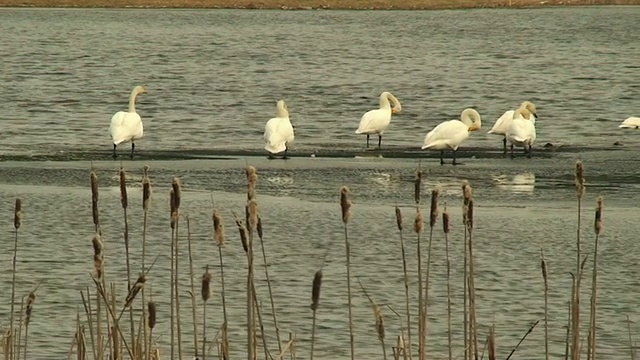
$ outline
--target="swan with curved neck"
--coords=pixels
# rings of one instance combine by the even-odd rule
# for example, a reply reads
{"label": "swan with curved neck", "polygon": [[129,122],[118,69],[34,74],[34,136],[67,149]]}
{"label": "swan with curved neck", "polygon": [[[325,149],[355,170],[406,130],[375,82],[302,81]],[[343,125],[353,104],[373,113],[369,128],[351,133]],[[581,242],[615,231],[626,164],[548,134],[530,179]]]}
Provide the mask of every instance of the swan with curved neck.
{"label": "swan with curved neck", "polygon": [[[505,155],[507,151],[506,138],[506,133],[510,126],[515,114],[515,110],[507,110],[501,117],[497,119],[493,127],[488,133],[503,136],[503,152]],[[529,101],[523,101],[519,107],[528,110],[530,114],[528,119],[535,125],[535,121],[537,117],[537,112],[536,105]]]}
{"label": "swan with curved neck", "polygon": [[532,145],[536,139],[536,130],[534,122],[530,120],[532,113],[526,108],[518,108],[515,112],[510,126],[505,135],[505,138],[509,141],[511,150],[511,158],[514,158],[514,146],[523,147],[528,158],[531,158],[532,152]]}
{"label": "swan with curved neck", "polygon": [[[402,108],[400,103],[396,97],[389,92],[383,92],[380,96],[380,105],[379,109],[370,110],[363,115],[360,121],[358,129],[354,132],[357,134],[365,134],[367,137],[367,143],[366,147],[369,148],[369,143],[370,135],[374,134],[378,134],[378,148],[381,148],[381,142],[382,136],[389,125],[391,121],[392,114],[400,113]],[[393,104],[393,108],[391,105],[390,100]]]}
{"label": "swan with curved neck", "polygon": [[289,145],[294,139],[294,130],[289,118],[288,108],[284,100],[280,100],[277,102],[276,117],[268,120],[265,126],[265,129],[263,137],[265,142],[265,149],[270,153],[269,157],[273,159],[273,155],[284,152],[283,159],[287,159],[287,153]]}
{"label": "swan with curved neck", "polygon": [[626,128],[639,129],[640,127],[640,117],[630,117],[626,119],[619,125],[619,128]]}
{"label": "swan with curved neck", "polygon": [[113,142],[113,159],[117,158],[116,147],[122,143],[131,142],[131,149],[130,158],[133,159],[135,145],[134,141],[143,137],[143,126],[141,118],[135,108],[136,97],[141,94],[147,93],[147,89],[143,86],[136,86],[132,91],[129,98],[129,102],[128,111],[119,111],[112,116],[109,130],[110,136]]}
{"label": "swan with curved neck", "polygon": [[479,130],[481,127],[481,116],[475,109],[467,108],[461,114],[460,120],[451,120],[443,122],[438,125],[426,135],[423,145],[421,149],[431,149],[440,150],[440,164],[444,165],[444,150],[452,150],[453,154],[453,165],[457,165],[462,164],[456,161],[456,153],[459,147],[469,136],[470,132]]}

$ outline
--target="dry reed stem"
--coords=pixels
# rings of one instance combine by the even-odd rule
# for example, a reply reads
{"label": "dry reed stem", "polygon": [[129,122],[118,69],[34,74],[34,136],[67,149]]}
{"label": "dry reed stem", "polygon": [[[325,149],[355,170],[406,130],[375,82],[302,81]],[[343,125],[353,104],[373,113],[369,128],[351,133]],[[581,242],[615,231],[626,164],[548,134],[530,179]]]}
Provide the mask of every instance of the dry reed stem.
{"label": "dry reed stem", "polygon": [[[207,341],[206,336],[206,325],[207,315],[206,311],[207,307],[207,302],[211,296],[211,283],[212,277],[209,271],[208,264],[205,269],[205,272],[202,277],[201,288],[201,296],[203,303],[203,333],[202,356],[202,360],[206,360],[206,345]],[[197,357],[197,350],[196,355]],[[195,322],[195,316],[194,319]]]}
{"label": "dry reed stem", "polygon": [[549,344],[548,339],[549,341],[548,330],[548,289],[549,291],[548,282],[548,277],[547,264],[544,256],[544,252],[541,248],[541,267],[542,275],[544,283],[544,324],[545,330],[544,328],[545,333],[544,337],[545,349],[545,359],[548,360],[549,358]]}
{"label": "dry reed stem", "polygon": [[445,204],[444,210],[442,214],[443,226],[443,230],[445,241],[445,249],[447,281],[447,305],[448,347],[448,356],[449,360],[453,360],[452,333],[452,320],[451,297],[451,286],[450,279],[451,261],[449,251],[449,240],[448,235],[450,231],[450,218]]}
{"label": "dry reed stem", "polygon": [[496,348],[495,331],[495,326],[491,325],[490,330],[488,338],[488,354],[489,360],[497,360]]}
{"label": "dry reed stem", "polygon": [[92,216],[95,229],[95,232],[99,232],[99,227],[100,223],[99,218],[99,210],[98,206],[99,200],[99,189],[98,178],[95,172],[91,171],[90,175],[90,179],[92,198]]}
{"label": "dry reed stem", "polygon": [[[424,291],[424,314],[423,312],[424,320],[424,335],[425,349],[426,347],[426,339],[428,331],[428,305],[430,282],[430,269],[432,249],[432,244],[434,227],[437,221],[438,215],[438,205],[439,189],[435,188],[431,193],[430,219],[429,224],[430,225],[429,236],[427,251],[426,277]],[[426,349],[425,351],[425,357],[426,355]]]}
{"label": "dry reed stem", "polygon": [[14,240],[14,245],[12,263],[12,280],[11,303],[10,323],[11,339],[14,340],[11,344],[10,357],[13,357],[14,352],[15,332],[14,324],[15,312],[15,296],[17,259],[18,243],[19,235],[19,230],[21,226],[22,214],[22,204],[21,199],[17,198],[15,201],[14,210],[14,230],[15,235]]}
{"label": "dry reed stem", "polygon": [[27,296],[22,296],[21,300],[21,304],[19,312],[20,315],[18,319],[17,341],[16,348],[16,354],[15,358],[19,360],[20,358],[21,360],[22,339],[23,316],[23,313],[25,305],[25,297]]}
{"label": "dry reed stem", "polygon": [[541,321],[539,320],[538,320],[533,324],[531,326],[512,350],[505,360],[509,360],[517,350],[527,337],[534,329],[538,324]]}
{"label": "dry reed stem", "polygon": [[[96,340],[94,334],[94,327],[91,302],[91,297],[89,288],[87,285],[86,289],[87,293],[87,297],[85,298],[83,291],[80,291],[81,296],[87,319],[88,322],[92,346],[92,351],[94,359],[98,359],[96,347]],[[25,351],[26,353],[26,348]]]}
{"label": "dry reed stem", "polygon": [[375,322],[375,326],[376,332],[378,339],[381,343],[383,354],[383,359],[386,360],[387,358],[386,353],[386,349],[384,341],[385,336],[384,321],[382,315],[380,306],[377,304],[367,292],[359,278],[357,280],[360,287],[363,292],[367,298],[372,308],[374,314]]}
{"label": "dry reed stem", "polygon": [[263,261],[265,274],[268,290],[272,314],[278,347],[278,352],[281,353],[282,349],[280,334],[280,330],[278,322],[274,299],[272,289],[270,275],[269,277],[268,265],[264,243],[262,222],[261,218],[258,213],[257,206],[256,206],[254,211],[257,218],[257,224],[256,228],[260,242]]}
{"label": "dry reed stem", "polygon": [[24,359],[27,360],[28,339],[29,327],[30,322],[34,304],[36,299],[36,291],[39,286],[38,284],[35,289],[30,292],[27,299],[25,314],[25,330],[24,355]]}
{"label": "dry reed stem", "polygon": [[[313,313],[312,320],[311,343],[311,353],[310,358],[313,360],[314,354],[315,335],[316,329],[316,315],[319,304],[320,295],[322,282],[322,270],[319,270],[315,273],[312,285],[312,301],[311,308]],[[280,350],[281,355],[283,350]]]}
{"label": "dry reed stem", "polygon": [[224,266],[222,249],[225,242],[225,229],[223,221],[218,210],[214,210],[212,217],[213,220],[214,236],[218,249],[220,267],[221,287],[221,291],[223,314],[222,339],[221,344],[221,352],[223,359],[227,360],[228,358],[229,346],[227,328],[228,324],[226,304],[224,273]]}
{"label": "dry reed stem", "polygon": [[340,202],[344,233],[345,241],[346,266],[347,276],[347,286],[348,308],[348,320],[350,339],[350,350],[351,360],[355,360],[354,338],[353,325],[352,308],[351,285],[350,260],[350,244],[348,234],[348,223],[351,216],[351,202],[349,198],[350,190],[344,185],[340,190]]}
{"label": "dry reed stem", "polygon": [[[417,240],[418,276],[418,349],[419,360],[426,360],[426,333],[425,335],[426,318],[424,312],[423,283],[422,257],[421,240],[421,234],[424,228],[424,224],[420,208],[422,183],[423,172],[418,169],[415,174],[414,181],[414,201],[416,205],[416,216],[415,216],[413,229],[416,234]],[[411,348],[410,349],[410,353],[412,353]]]}
{"label": "dry reed stem", "polygon": [[148,360],[151,360],[151,345],[153,330],[155,327],[157,320],[157,314],[156,303],[150,300],[147,305],[147,313],[148,315],[147,324],[149,328],[149,332],[147,349],[148,351],[146,355]]}
{"label": "dry reed stem", "polygon": [[[143,169],[143,178],[142,182],[143,194],[142,200],[143,216],[142,245],[142,256],[141,265],[143,274],[146,270],[146,238],[148,217],[148,213],[150,204],[151,188],[149,176],[148,177],[149,166],[145,165]],[[143,314],[143,329],[144,355],[148,360],[150,350],[147,346],[149,342],[148,341],[147,326],[146,322],[147,318],[145,315],[145,304],[147,303],[145,289],[142,289],[141,306]]]}
{"label": "dry reed stem", "polygon": [[195,357],[198,357],[198,342],[197,319],[197,310],[195,286],[195,281],[194,276],[192,251],[191,242],[191,235],[190,220],[189,216],[186,216],[187,230],[188,256],[189,264],[190,286],[192,312],[193,332],[194,349]]}
{"label": "dry reed stem", "polygon": [[598,248],[600,235],[603,230],[603,199],[600,195],[597,200],[594,223],[595,241],[593,259],[592,286],[590,309],[590,313],[588,345],[588,360],[596,360],[596,325],[597,303],[597,286],[598,256]]}
{"label": "dry reed stem", "polygon": [[464,342],[464,359],[467,360],[470,356],[469,348],[471,345],[469,341],[469,312],[468,305],[469,301],[468,294],[468,263],[469,259],[468,254],[468,226],[467,222],[468,206],[472,196],[470,187],[468,181],[464,180],[462,183],[463,203],[463,208],[462,208],[464,232],[463,251],[464,255],[463,266],[463,322],[464,328],[463,332]]}
{"label": "dry reed stem", "polygon": [[[405,299],[406,313],[407,323],[408,343],[407,347],[411,350],[411,316],[409,294],[408,269],[407,268],[406,253],[403,234],[403,225],[402,216],[400,208],[396,206],[395,209],[396,221],[399,233],[401,246],[402,257],[403,277],[405,292]],[[405,357],[407,356],[406,349],[403,350]],[[411,358],[411,351],[409,351],[409,358]]]}
{"label": "dry reed stem", "polygon": [[580,291],[580,280],[582,276],[580,265],[581,261],[581,201],[584,196],[586,191],[584,173],[584,166],[581,161],[577,161],[575,168],[575,182],[577,201],[577,214],[576,247],[576,275],[578,280],[575,282],[576,290],[574,296],[572,314],[573,312],[572,323],[572,349],[571,347],[572,360],[576,360],[580,359]]}
{"label": "dry reed stem", "polygon": [[172,182],[173,198],[172,203],[174,207],[172,218],[174,218],[175,228],[175,234],[174,238],[175,244],[173,251],[175,252],[173,257],[175,262],[174,268],[175,272],[173,273],[174,279],[173,284],[175,288],[174,293],[175,297],[176,337],[178,352],[178,359],[182,360],[183,353],[182,350],[181,314],[180,308],[179,273],[179,223],[180,215],[181,193],[181,180],[175,177]]}
{"label": "dry reed stem", "polygon": [[174,188],[170,189],[170,216],[171,238],[171,250],[170,258],[171,264],[170,287],[170,329],[171,337],[170,348],[171,360],[175,359],[175,298],[176,298],[174,281],[175,283],[175,249],[176,245],[175,240],[175,232],[177,213],[175,202]]}
{"label": "dry reed stem", "polygon": [[[124,228],[124,235],[123,233],[124,240],[126,261],[127,279],[127,290],[130,291],[131,289],[131,272],[130,265],[129,242],[129,232],[127,211],[128,205],[128,199],[126,183],[126,174],[123,168],[120,168],[119,175],[120,194],[121,200],[121,205],[123,210]],[[135,325],[133,317],[133,308],[130,311],[130,317],[131,343],[133,344],[135,341]]]}

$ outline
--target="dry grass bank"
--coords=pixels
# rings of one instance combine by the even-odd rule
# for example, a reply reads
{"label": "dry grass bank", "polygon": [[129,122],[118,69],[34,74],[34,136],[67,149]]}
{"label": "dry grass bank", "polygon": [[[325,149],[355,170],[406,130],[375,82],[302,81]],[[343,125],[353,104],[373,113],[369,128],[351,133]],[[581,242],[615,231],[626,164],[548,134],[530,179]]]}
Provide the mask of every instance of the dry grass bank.
{"label": "dry grass bank", "polygon": [[640,0],[406,0],[402,1],[386,0],[0,0],[0,7],[67,7],[90,8],[94,7],[105,8],[224,8],[247,9],[383,9],[419,9],[424,10],[476,8],[520,7],[604,5],[640,5]]}

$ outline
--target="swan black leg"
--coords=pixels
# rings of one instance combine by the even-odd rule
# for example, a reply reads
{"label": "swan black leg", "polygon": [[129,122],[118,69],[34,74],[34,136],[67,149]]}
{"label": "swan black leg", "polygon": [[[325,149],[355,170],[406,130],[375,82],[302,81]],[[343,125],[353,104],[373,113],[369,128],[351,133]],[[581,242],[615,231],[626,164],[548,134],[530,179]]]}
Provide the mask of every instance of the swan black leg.
{"label": "swan black leg", "polygon": [[515,155],[514,154],[514,146],[515,145],[511,144],[511,159],[514,159]]}
{"label": "swan black leg", "polygon": [[453,150],[453,160],[452,165],[463,165],[463,164],[459,162],[458,163],[456,159],[457,149],[455,150]]}
{"label": "swan black leg", "polygon": [[507,153],[507,143],[506,145],[507,141],[505,136],[503,139],[503,154],[506,155]]}
{"label": "swan black leg", "polygon": [[379,134],[378,137],[379,137],[378,142],[378,147],[380,150],[381,146],[381,143],[382,135]]}
{"label": "swan black leg", "polygon": [[366,148],[369,148],[369,144],[370,136],[371,135],[367,134],[367,139]]}
{"label": "swan black leg", "polygon": [[132,145],[131,148],[130,159],[133,159],[135,146],[135,144],[132,140],[132,144],[131,142]]}
{"label": "swan black leg", "polygon": [[532,147],[530,144],[528,147],[527,158],[531,159],[532,155]]}
{"label": "swan black leg", "polygon": [[444,160],[443,158],[444,154],[444,150],[441,150],[440,153],[440,164],[443,165],[444,165]]}
{"label": "swan black leg", "polygon": [[114,160],[115,159],[117,158],[116,148],[117,146],[115,143],[113,146],[113,152],[112,156]]}
{"label": "swan black leg", "polygon": [[282,159],[285,160],[289,159],[287,155],[288,149],[288,147],[285,147],[285,149],[284,154]]}

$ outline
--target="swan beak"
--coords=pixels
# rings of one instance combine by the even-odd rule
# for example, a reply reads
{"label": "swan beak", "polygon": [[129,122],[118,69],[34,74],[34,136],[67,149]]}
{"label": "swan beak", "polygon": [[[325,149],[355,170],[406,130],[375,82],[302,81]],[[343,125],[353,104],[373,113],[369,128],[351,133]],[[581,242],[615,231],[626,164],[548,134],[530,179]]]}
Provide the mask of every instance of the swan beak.
{"label": "swan beak", "polygon": [[536,118],[537,120],[538,116],[537,113],[533,112],[532,115],[533,113],[534,118]]}
{"label": "swan beak", "polygon": [[400,112],[397,108],[393,107],[395,108],[392,108],[392,113],[394,114],[398,114]]}

